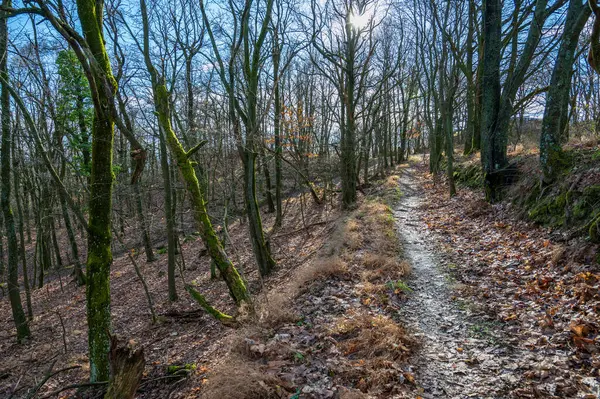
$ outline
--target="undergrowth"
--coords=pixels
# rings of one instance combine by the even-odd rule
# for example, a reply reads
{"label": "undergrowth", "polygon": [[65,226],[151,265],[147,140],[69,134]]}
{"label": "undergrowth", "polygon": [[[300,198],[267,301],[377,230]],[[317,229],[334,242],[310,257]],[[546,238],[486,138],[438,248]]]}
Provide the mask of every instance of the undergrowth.
{"label": "undergrowth", "polygon": [[[506,199],[512,202],[521,216],[542,225],[554,228],[560,228],[575,236],[585,236],[592,242],[600,243],[600,171],[597,165],[597,159],[600,159],[600,150],[593,148],[567,148],[564,158],[566,162],[560,175],[553,184],[544,186],[540,182],[539,160],[536,154],[520,155],[513,158],[513,162],[518,165],[519,171],[518,181],[506,190]],[[456,182],[460,185],[474,189],[480,189],[483,185],[483,175],[481,166],[478,158],[474,156],[458,159],[455,168],[454,177]]]}
{"label": "undergrowth", "polygon": [[[203,392],[203,398],[252,398],[299,397],[302,386],[296,386],[279,377],[283,372],[277,369],[266,372],[266,367],[275,363],[285,365],[302,363],[309,367],[312,361],[327,361],[332,354],[324,354],[326,359],[314,360],[324,348],[333,343],[333,353],[340,357],[335,370],[330,369],[324,377],[333,379],[339,396],[347,398],[362,397],[366,393],[389,391],[403,378],[399,363],[405,360],[415,343],[405,331],[390,316],[387,306],[391,298],[405,295],[409,290],[402,280],[409,272],[408,264],[401,260],[401,249],[395,229],[395,222],[392,208],[401,196],[398,175],[393,175],[375,183],[352,211],[343,215],[331,229],[331,233],[313,260],[292,271],[282,286],[273,289],[257,304],[259,320],[236,331],[231,342],[231,353],[208,376]],[[296,305],[310,297],[319,296],[324,288],[331,285],[344,287],[348,302],[359,301],[360,308],[325,318],[327,325],[312,325],[305,321],[304,309]],[[321,337],[311,347],[320,348],[309,356],[287,340],[280,340],[281,331],[301,331]],[[336,298],[323,297],[323,301]]]}

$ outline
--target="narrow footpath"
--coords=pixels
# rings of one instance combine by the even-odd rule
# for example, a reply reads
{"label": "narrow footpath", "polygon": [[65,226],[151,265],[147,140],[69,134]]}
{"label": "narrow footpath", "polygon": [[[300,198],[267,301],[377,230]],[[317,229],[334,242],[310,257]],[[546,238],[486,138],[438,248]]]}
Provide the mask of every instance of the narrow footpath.
{"label": "narrow footpath", "polygon": [[407,330],[412,331],[421,341],[420,348],[410,362],[419,394],[423,399],[438,398],[510,398],[510,392],[519,385],[519,370],[521,363],[529,357],[512,345],[492,319],[475,310],[476,306],[461,301],[453,296],[453,279],[448,267],[443,265],[441,255],[436,252],[433,237],[419,216],[419,207],[423,196],[415,167],[404,169],[400,183],[403,196],[395,210],[398,231],[403,243],[404,257],[412,266],[411,276],[407,282],[412,291],[401,308],[400,315]]}

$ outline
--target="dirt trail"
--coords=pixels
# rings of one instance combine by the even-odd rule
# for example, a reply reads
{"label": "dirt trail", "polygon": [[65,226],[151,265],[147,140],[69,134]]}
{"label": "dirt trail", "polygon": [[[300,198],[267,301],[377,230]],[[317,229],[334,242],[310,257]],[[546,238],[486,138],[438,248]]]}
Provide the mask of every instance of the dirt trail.
{"label": "dirt trail", "polygon": [[505,398],[510,396],[509,392],[519,385],[521,362],[528,357],[513,347],[493,321],[482,313],[474,310],[475,306],[457,301],[452,295],[452,277],[434,249],[434,238],[428,233],[426,225],[419,218],[419,206],[423,195],[414,167],[404,170],[401,181],[402,198],[395,210],[399,234],[402,240],[406,259],[411,263],[412,271],[408,284],[412,291],[403,305],[400,314],[407,328],[420,337],[422,346],[411,361],[417,385],[423,398]]}

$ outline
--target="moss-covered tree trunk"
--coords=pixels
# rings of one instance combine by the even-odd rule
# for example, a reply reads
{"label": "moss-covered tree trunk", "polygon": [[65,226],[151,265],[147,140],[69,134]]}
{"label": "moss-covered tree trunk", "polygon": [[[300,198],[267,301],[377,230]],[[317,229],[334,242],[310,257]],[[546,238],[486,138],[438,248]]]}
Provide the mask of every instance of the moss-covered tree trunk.
{"label": "moss-covered tree trunk", "polygon": [[[496,0],[484,1],[484,48],[482,92],[482,147],[481,156],[484,172],[484,182],[487,201],[494,202],[500,200],[505,183],[505,176],[508,164],[507,150],[508,138],[508,131],[514,111],[515,99],[519,88],[526,81],[527,73],[536,54],[536,50],[542,37],[545,23],[552,14],[552,9],[561,3],[556,3],[548,7],[548,0],[536,0],[532,13],[532,20],[528,25],[527,38],[521,46],[517,41],[520,36],[519,24],[517,13],[513,17],[513,43],[511,51],[509,66],[504,77],[500,73],[500,63],[502,59],[503,46],[502,33],[502,4],[497,4]],[[503,81],[501,90],[501,77]]]}
{"label": "moss-covered tree trunk", "polygon": [[475,31],[475,20],[477,16],[475,0],[469,0],[468,22],[466,44],[466,78],[467,82],[466,99],[467,112],[466,129],[466,133],[464,149],[464,154],[468,155],[478,148],[476,148],[475,136],[477,136],[481,133],[476,129],[476,113],[475,109],[476,105],[475,96],[475,90],[476,92],[473,70],[473,66],[474,48],[473,43]]}
{"label": "moss-covered tree trunk", "polygon": [[246,303],[251,304],[251,299],[243,279],[226,254],[222,245],[213,227],[206,208],[206,202],[190,158],[201,146],[202,142],[195,147],[188,151],[184,150],[172,127],[169,94],[163,78],[154,67],[150,58],[149,39],[149,29],[146,5],[145,0],[140,0],[140,6],[142,14],[144,33],[144,56],[147,69],[151,76],[155,109],[158,118],[158,122],[165,135],[166,141],[185,183],[193,213],[194,218],[200,229],[201,237],[211,257],[219,270],[229,289],[231,296],[237,304]]}
{"label": "moss-covered tree trunk", "polygon": [[[256,196],[256,159],[257,155],[253,149],[248,149],[243,151],[244,181],[244,192],[246,208],[250,237],[256,261],[261,275],[266,276],[272,271],[275,266],[275,262],[271,255],[269,246],[264,234],[260,212]],[[247,137],[246,144],[246,149],[250,144]]]}
{"label": "moss-covered tree trunk", "polygon": [[191,151],[186,152],[183,148],[171,126],[169,109],[168,92],[164,83],[153,84],[155,105],[157,111],[159,122],[165,134],[167,143],[180,171],[188,192],[194,218],[200,228],[201,237],[209,253],[227,284],[231,295],[236,303],[250,302],[250,297],[243,280],[231,261],[226,255],[222,245],[215,232],[207,212],[204,196],[200,189],[200,185],[190,159]]}
{"label": "moss-covered tree trunk", "polygon": [[258,75],[246,72],[246,78],[249,82],[249,87],[246,93],[247,107],[247,114],[245,120],[246,139],[244,145],[239,149],[243,163],[244,171],[244,193],[247,217],[249,224],[249,232],[255,258],[261,275],[266,276],[273,270],[276,264],[271,255],[269,244],[265,237],[259,208],[256,193],[256,166],[259,141],[257,111]]}
{"label": "moss-covered tree trunk", "polygon": [[579,0],[570,0],[569,6],[558,52],[554,66],[546,100],[540,140],[540,163],[542,170],[542,183],[548,184],[553,182],[564,165],[565,158],[561,146],[562,137],[568,122],[568,104],[569,100],[573,65],[575,61],[575,53],[578,43],[580,34],[591,14],[591,10],[586,2]]}
{"label": "moss-covered tree trunk", "polygon": [[87,305],[88,339],[91,381],[107,381],[109,377],[109,360],[111,320],[110,307],[110,269],[113,259],[111,249],[111,228],[113,173],[112,167],[114,132],[114,121],[112,112],[116,83],[113,78],[109,58],[104,45],[103,28],[103,1],[77,0],[77,9],[84,36],[99,70],[93,70],[95,84],[100,86],[92,94],[94,101],[94,116],[92,126],[92,149],[89,210],[87,276]]}
{"label": "moss-covered tree trunk", "polygon": [[176,261],[176,257],[175,213],[173,207],[173,195],[171,173],[168,161],[167,147],[165,141],[163,129],[159,127],[159,134],[160,160],[163,177],[164,187],[166,228],[167,238],[167,253],[168,261],[167,265],[168,285],[168,293],[170,301],[177,301],[178,297],[176,287],[175,275]]}
{"label": "moss-covered tree trunk", "polygon": [[481,150],[482,113],[482,95],[481,90],[483,77],[482,79],[483,51],[483,45],[479,46],[480,50],[479,63],[476,69],[475,75],[474,98],[473,123],[473,127],[474,131],[473,135],[473,151],[477,151]]}
{"label": "moss-covered tree trunk", "polygon": [[345,26],[347,39],[346,46],[344,77],[344,83],[340,88],[342,91],[341,96],[345,104],[345,119],[344,127],[341,131],[340,150],[340,169],[342,196],[342,208],[347,209],[354,207],[357,199],[357,164],[355,146],[356,148],[356,122],[355,118],[356,102],[355,96],[356,78],[355,73],[356,67],[355,63],[356,49],[358,35],[352,26],[349,13],[346,17],[346,22]]}
{"label": "moss-covered tree trunk", "polygon": [[283,218],[282,195],[282,163],[281,159],[282,155],[281,135],[281,114],[280,81],[280,52],[281,46],[279,42],[278,31],[278,26],[273,31],[273,52],[272,56],[274,87],[274,133],[275,155],[275,194],[276,216],[274,226],[277,228],[281,226]]}
{"label": "moss-covered tree trunk", "polygon": [[[242,79],[237,75],[238,69],[235,61],[237,57],[231,57],[227,69],[224,64],[204,6],[204,1],[200,1],[200,7],[210,40],[217,59],[219,76],[227,91],[230,122],[233,126],[233,134],[237,141],[238,148],[244,169],[244,192],[246,211],[249,223],[249,233],[260,274],[267,275],[275,266],[275,262],[272,257],[270,249],[262,228],[262,222],[256,198],[256,156],[260,139],[257,114],[259,74],[262,67],[262,57],[261,50],[264,44],[267,33],[271,26],[271,16],[273,8],[274,0],[267,0],[260,24],[260,30],[253,33],[252,29],[258,18],[251,18],[252,1],[246,1],[242,10],[237,10],[232,6],[231,11],[234,15],[240,13],[235,26],[236,35],[233,39],[230,49],[232,53],[240,52]],[[240,79],[242,83],[244,102],[238,101],[239,94],[236,89],[236,83]],[[245,132],[245,141],[241,138],[240,119],[243,123]]]}
{"label": "moss-covered tree trunk", "polygon": [[[250,12],[246,12],[241,22],[243,39],[245,43],[244,48],[244,58],[243,71],[245,83],[245,115],[242,119],[245,129],[246,139],[244,145],[240,149],[241,156],[244,168],[244,190],[246,210],[249,226],[250,237],[260,274],[266,277],[277,265],[272,257],[269,244],[265,237],[259,208],[256,195],[256,162],[260,137],[257,111],[259,90],[260,52],[266,36],[266,30],[270,20],[274,0],[269,0],[267,4],[261,30],[254,44],[252,51],[248,44],[250,37]],[[235,118],[233,111],[230,106],[230,116]]]}
{"label": "moss-covered tree trunk", "polygon": [[[17,333],[17,339],[20,343],[31,335],[26,317],[22,307],[18,277],[18,248],[14,217],[10,206],[11,184],[11,146],[12,142],[10,120],[10,93],[7,86],[8,76],[7,64],[8,26],[7,19],[3,18],[0,21],[0,72],[3,82],[0,95],[2,140],[0,151],[1,158],[0,165],[0,205],[4,219],[5,230],[7,235],[8,251],[8,277],[7,282],[13,318]],[[2,0],[2,7],[11,7],[11,0]]]}
{"label": "moss-covered tree trunk", "polygon": [[261,164],[264,174],[265,194],[269,213],[275,213],[275,204],[273,194],[273,187],[271,178],[271,174],[267,157],[264,148],[263,148],[261,152]]}

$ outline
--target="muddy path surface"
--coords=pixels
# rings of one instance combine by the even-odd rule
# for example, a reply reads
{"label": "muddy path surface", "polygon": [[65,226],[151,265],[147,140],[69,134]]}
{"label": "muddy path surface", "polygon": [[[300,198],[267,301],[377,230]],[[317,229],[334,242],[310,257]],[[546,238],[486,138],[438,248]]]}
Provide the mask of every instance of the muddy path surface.
{"label": "muddy path surface", "polygon": [[435,250],[435,239],[421,220],[419,207],[424,195],[420,188],[421,182],[415,168],[405,169],[401,179],[402,198],[395,209],[398,232],[403,242],[404,256],[413,269],[407,285],[412,289],[401,309],[400,315],[407,329],[420,338],[421,346],[410,363],[420,397],[426,398],[504,398],[513,396],[509,393],[519,386],[523,366],[529,356],[514,345],[516,339],[506,336],[490,317],[476,310],[476,305],[463,302],[453,296],[453,280],[449,265],[444,265],[443,256]]}

